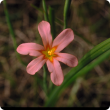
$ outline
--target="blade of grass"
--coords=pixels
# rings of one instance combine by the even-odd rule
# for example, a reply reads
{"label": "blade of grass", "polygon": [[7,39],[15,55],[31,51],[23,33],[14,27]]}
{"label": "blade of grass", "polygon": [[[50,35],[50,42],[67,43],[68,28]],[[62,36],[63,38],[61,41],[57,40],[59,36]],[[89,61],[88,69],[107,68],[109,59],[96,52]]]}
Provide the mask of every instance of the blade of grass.
{"label": "blade of grass", "polygon": [[[103,61],[109,56],[110,56],[110,38],[106,40],[101,43],[88,52],[79,62],[78,66],[74,68],[71,69],[65,76],[64,81],[61,86],[57,87],[54,88],[49,97],[49,98],[45,104],[45,106],[53,106],[57,100],[59,96],[65,88],[71,84],[77,77],[82,75],[83,74],[87,73],[89,71],[97,65]],[[95,58],[96,60],[93,62],[92,62]]]}
{"label": "blade of grass", "polygon": [[43,86],[45,93],[47,99],[47,81],[46,83],[47,75],[46,68],[46,64],[44,64],[43,69],[44,70],[43,77]]}
{"label": "blade of grass", "polygon": [[42,0],[42,2],[44,13],[44,19],[47,21],[49,21],[48,16],[47,9],[46,5],[45,0]]}
{"label": "blade of grass", "polygon": [[[97,45],[86,54],[85,54],[81,60],[80,59],[79,63],[82,62],[84,61],[82,60],[88,59],[86,58],[90,59],[90,55],[95,55],[93,54],[98,55],[96,54],[100,55],[101,54],[97,51],[102,51],[103,52],[107,50],[108,49],[110,48],[106,46],[110,44],[110,38],[108,38],[108,39],[104,41]],[[102,49],[102,47],[103,47],[103,48]],[[106,47],[108,48],[105,48]]]}
{"label": "blade of grass", "polygon": [[64,29],[68,28],[67,27],[67,20],[69,8],[70,8],[71,0],[65,0],[64,11]]}
{"label": "blade of grass", "polygon": [[51,31],[53,39],[54,39],[56,35],[55,24],[55,17],[54,10],[50,5],[49,8],[49,19],[51,26]]}
{"label": "blade of grass", "polygon": [[[55,22],[62,26],[64,25],[62,24],[64,24],[62,20],[54,16]],[[45,12],[41,9],[32,4],[31,5],[31,6],[44,14]]]}
{"label": "blade of grass", "polygon": [[78,105],[78,107],[82,107],[82,106],[79,101],[78,99],[77,101],[77,96],[76,95],[78,91],[80,88],[82,81],[83,83],[83,79],[84,78],[81,77],[77,78],[77,79],[74,84],[69,95],[70,95],[68,101],[68,107],[72,107],[73,105],[73,103],[77,103]]}
{"label": "blade of grass", "polygon": [[21,65],[22,63],[25,67],[27,64],[21,60],[20,56],[16,51],[17,45],[15,37],[15,35],[11,22],[8,11],[7,7],[6,0],[4,0],[3,3],[5,15],[8,26],[11,36],[13,43],[14,48],[16,53],[16,55],[18,59],[21,63]]}

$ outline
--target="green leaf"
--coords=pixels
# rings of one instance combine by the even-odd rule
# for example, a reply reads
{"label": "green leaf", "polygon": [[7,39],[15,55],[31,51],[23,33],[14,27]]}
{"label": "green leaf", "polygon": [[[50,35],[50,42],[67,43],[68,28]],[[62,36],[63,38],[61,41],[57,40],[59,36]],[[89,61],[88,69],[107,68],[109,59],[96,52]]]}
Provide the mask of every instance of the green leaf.
{"label": "green leaf", "polygon": [[46,21],[49,21],[48,16],[47,8],[46,5],[45,0],[42,0],[42,3],[44,11],[44,17]]}
{"label": "green leaf", "polygon": [[49,7],[49,20],[51,27],[52,38],[55,39],[56,35],[55,22],[55,14],[54,10],[50,5]]}
{"label": "green leaf", "polygon": [[27,65],[27,64],[21,60],[21,59],[20,55],[16,52],[17,44],[15,37],[14,29],[13,29],[9,15],[8,11],[7,6],[6,0],[4,0],[3,3],[4,10],[7,23],[9,29],[9,33],[10,32],[13,44],[13,46],[15,50],[16,55],[18,59],[24,67],[25,66]]}
{"label": "green leaf", "polygon": [[71,0],[65,0],[64,11],[64,29],[68,28],[67,27],[67,20],[69,8],[70,8]]}

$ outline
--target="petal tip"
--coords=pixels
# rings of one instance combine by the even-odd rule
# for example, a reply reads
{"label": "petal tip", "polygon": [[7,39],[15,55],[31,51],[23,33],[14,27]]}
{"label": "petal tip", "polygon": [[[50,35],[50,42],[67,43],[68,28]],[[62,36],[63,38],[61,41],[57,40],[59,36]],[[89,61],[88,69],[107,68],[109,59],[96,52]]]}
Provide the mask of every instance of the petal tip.
{"label": "petal tip", "polygon": [[74,33],[72,29],[71,28],[67,28],[67,31],[70,31],[71,35],[73,38],[74,40]]}
{"label": "petal tip", "polygon": [[19,53],[21,53],[20,50],[22,44],[21,44],[17,47],[16,51]]}
{"label": "petal tip", "polygon": [[36,73],[33,71],[29,71],[30,66],[28,65],[27,64],[26,70],[28,74],[33,75]]}
{"label": "petal tip", "polygon": [[59,80],[58,81],[55,77],[53,80],[52,74],[53,74],[55,73],[51,73],[51,81],[52,81],[54,85],[59,86],[63,83],[64,77],[63,77]]}
{"label": "petal tip", "polygon": [[[76,67],[78,64],[78,60],[75,56],[73,57],[75,58],[71,59],[71,63],[69,64],[72,64],[68,66],[72,67]],[[68,65],[68,64],[67,63],[67,65]]]}
{"label": "petal tip", "polygon": [[76,67],[78,64],[78,60],[75,56],[74,61],[75,59],[74,63],[74,67]]}
{"label": "petal tip", "polygon": [[40,25],[46,23],[48,23],[50,26],[49,22],[42,20],[38,25],[38,29]]}

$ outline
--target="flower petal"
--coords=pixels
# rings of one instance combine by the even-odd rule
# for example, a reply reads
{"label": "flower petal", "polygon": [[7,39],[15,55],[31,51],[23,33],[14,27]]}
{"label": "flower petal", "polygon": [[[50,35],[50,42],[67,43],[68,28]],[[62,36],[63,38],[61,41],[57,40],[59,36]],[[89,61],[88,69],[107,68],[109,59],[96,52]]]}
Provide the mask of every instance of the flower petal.
{"label": "flower petal", "polygon": [[78,65],[78,59],[73,55],[65,53],[57,53],[58,57],[54,58],[57,60],[62,62],[67,65],[71,67],[74,67]]}
{"label": "flower petal", "polygon": [[47,21],[43,21],[39,23],[38,28],[39,34],[40,34],[45,48],[47,48],[47,46],[50,46],[51,48],[52,44],[52,37],[51,32],[50,25]]}
{"label": "flower petal", "polygon": [[48,60],[47,60],[46,64],[47,62],[47,66],[50,73],[51,71],[50,78],[51,76],[51,81],[56,85],[58,86],[61,85],[64,79],[64,77],[60,64],[57,60],[53,59],[53,63]]}
{"label": "flower petal", "polygon": [[70,43],[71,43],[74,38],[74,35],[72,30],[68,28],[68,29],[63,30],[58,36],[54,39],[52,47],[57,47],[56,50],[56,52],[60,52],[62,50]]}
{"label": "flower petal", "polygon": [[44,47],[38,44],[34,43],[22,43],[24,44],[20,44],[17,48],[17,52],[23,55],[25,55],[29,54],[31,56],[36,56],[36,57],[42,54],[38,51],[40,50],[44,50]]}
{"label": "flower petal", "polygon": [[39,71],[46,61],[47,60],[42,58],[45,57],[43,55],[33,60],[28,64],[26,70],[28,71],[26,72],[30,74],[33,75],[38,71]]}

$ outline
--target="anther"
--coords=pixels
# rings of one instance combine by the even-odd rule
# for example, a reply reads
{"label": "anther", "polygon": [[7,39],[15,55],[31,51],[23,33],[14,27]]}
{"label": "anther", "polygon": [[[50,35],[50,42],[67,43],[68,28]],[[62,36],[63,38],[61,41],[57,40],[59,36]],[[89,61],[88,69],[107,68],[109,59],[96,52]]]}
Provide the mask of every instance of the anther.
{"label": "anther", "polygon": [[51,55],[52,55],[52,51],[48,51],[48,54]]}

